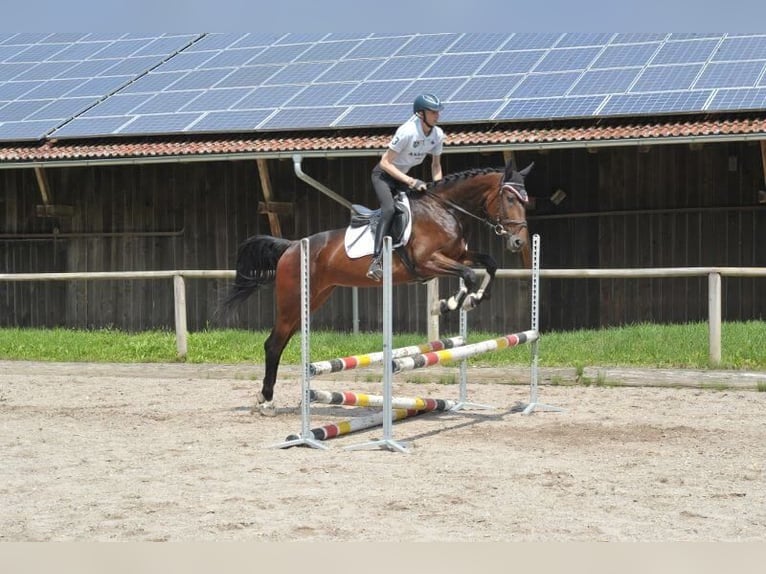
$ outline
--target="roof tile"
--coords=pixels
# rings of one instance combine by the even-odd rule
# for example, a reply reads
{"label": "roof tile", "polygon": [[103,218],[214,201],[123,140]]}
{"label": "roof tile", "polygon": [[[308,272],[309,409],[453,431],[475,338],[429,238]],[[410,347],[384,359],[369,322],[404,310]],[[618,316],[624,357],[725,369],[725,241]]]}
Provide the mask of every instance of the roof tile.
{"label": "roof tile", "polygon": [[[376,129],[363,132],[354,131],[286,134],[275,134],[188,136],[161,136],[141,138],[98,140],[50,140],[37,144],[0,146],[0,162],[9,163],[45,162],[99,159],[104,160],[196,156],[211,156],[229,154],[286,154],[302,152],[356,153],[368,151],[377,153],[385,148],[392,132]],[[671,144],[675,138],[708,137],[720,135],[763,136],[766,140],[766,112],[750,116],[687,118],[666,118],[643,122],[636,118],[615,122],[549,124],[544,127],[528,124],[504,124],[491,126],[446,126],[447,138],[446,146],[450,149],[473,146],[504,146],[549,145],[583,142],[616,143],[627,140],[665,140]]]}

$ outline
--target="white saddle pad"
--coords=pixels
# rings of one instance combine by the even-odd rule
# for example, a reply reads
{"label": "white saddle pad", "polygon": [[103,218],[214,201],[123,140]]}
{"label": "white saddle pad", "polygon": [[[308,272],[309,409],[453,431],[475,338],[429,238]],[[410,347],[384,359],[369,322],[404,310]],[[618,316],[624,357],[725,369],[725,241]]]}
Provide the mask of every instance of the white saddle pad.
{"label": "white saddle pad", "polygon": [[[350,259],[354,259],[364,257],[372,254],[374,250],[374,237],[368,224],[364,226],[355,228],[347,227],[344,242],[347,255]],[[392,248],[407,244],[412,230],[412,218],[409,199],[404,195],[402,203],[409,215],[407,224],[401,242],[393,244]]]}

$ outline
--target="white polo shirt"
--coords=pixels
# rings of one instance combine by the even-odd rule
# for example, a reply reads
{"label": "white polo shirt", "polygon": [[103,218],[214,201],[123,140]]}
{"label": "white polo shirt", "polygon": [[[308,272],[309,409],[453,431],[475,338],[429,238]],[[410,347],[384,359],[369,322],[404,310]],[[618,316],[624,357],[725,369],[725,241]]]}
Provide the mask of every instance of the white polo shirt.
{"label": "white polo shirt", "polygon": [[427,137],[423,132],[421,119],[414,113],[411,118],[399,127],[388,145],[389,149],[397,152],[397,156],[393,163],[399,170],[406,174],[412,167],[421,164],[427,155],[437,156],[441,155],[445,137],[443,131],[439,126],[435,126]]}

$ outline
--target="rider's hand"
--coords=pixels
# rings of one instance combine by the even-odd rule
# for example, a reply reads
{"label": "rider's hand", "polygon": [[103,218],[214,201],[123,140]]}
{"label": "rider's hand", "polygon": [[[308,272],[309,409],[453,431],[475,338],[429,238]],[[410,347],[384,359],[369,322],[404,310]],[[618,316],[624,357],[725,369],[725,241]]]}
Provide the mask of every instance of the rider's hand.
{"label": "rider's hand", "polygon": [[410,189],[412,189],[418,191],[425,191],[427,187],[427,185],[424,181],[417,179],[413,179],[413,181],[410,187]]}

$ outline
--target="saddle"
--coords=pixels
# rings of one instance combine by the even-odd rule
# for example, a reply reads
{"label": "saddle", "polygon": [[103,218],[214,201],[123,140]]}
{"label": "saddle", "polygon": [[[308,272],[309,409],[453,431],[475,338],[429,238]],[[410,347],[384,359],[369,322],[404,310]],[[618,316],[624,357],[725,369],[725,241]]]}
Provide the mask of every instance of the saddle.
{"label": "saddle", "polygon": [[[375,231],[379,222],[381,209],[373,210],[358,204],[353,204],[350,223],[346,230],[345,239],[345,246],[348,257],[353,259],[373,254]],[[409,239],[412,225],[411,211],[408,197],[403,191],[394,196],[394,214],[389,233],[392,239],[392,247],[396,248],[405,245]]]}

